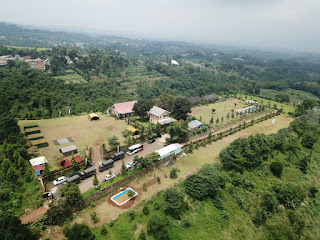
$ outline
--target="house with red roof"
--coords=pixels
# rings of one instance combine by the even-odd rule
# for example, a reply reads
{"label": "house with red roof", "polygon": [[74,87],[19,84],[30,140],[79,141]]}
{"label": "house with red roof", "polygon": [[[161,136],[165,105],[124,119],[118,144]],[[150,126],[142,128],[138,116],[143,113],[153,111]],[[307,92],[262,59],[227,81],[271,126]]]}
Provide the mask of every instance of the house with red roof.
{"label": "house with red roof", "polygon": [[42,175],[44,168],[44,166],[42,165],[37,165],[32,167],[36,175],[37,176],[38,176]]}
{"label": "house with red roof", "polygon": [[126,102],[113,104],[112,109],[112,114],[117,116],[118,117],[126,117],[132,115],[134,112],[133,108],[135,103],[137,103],[137,101],[128,101],[130,102]]}

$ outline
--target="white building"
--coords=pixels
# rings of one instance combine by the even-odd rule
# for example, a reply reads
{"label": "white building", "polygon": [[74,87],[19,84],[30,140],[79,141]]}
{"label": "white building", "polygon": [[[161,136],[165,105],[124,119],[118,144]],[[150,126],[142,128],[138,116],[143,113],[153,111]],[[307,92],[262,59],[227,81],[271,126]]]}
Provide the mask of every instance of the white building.
{"label": "white building", "polygon": [[171,64],[175,66],[180,66],[180,64],[175,60],[171,60]]}

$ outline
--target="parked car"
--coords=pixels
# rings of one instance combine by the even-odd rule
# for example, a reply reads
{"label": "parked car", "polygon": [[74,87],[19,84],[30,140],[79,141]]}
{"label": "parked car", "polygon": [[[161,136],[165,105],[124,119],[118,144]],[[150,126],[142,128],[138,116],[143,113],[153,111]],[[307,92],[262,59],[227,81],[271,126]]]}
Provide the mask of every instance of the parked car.
{"label": "parked car", "polygon": [[63,177],[60,177],[53,181],[53,184],[56,186],[66,181],[66,177],[65,176],[61,176]]}
{"label": "parked car", "polygon": [[126,170],[128,170],[134,167],[134,162],[132,161],[127,164],[126,165]]}
{"label": "parked car", "polygon": [[154,143],[155,141],[155,139],[150,139],[148,142],[148,144]]}
{"label": "parked car", "polygon": [[76,175],[78,175],[80,174],[75,172],[70,174],[69,173],[69,177],[72,177]]}
{"label": "parked car", "polygon": [[53,194],[50,192],[46,192],[42,194],[42,197],[45,198],[51,198],[52,199],[53,198]]}
{"label": "parked car", "polygon": [[107,174],[105,177],[105,181],[108,181],[116,177],[115,176],[114,174]]}

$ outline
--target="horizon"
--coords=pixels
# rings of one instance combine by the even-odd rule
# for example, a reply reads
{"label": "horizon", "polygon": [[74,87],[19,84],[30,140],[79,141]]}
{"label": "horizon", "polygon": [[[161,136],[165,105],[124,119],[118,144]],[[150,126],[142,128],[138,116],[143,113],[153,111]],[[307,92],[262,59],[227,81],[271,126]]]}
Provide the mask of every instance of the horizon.
{"label": "horizon", "polygon": [[[92,3],[80,2],[72,0],[59,4],[58,0],[50,12],[40,10],[36,7],[31,7],[26,3],[18,3],[21,7],[17,9],[17,0],[2,4],[0,21],[21,25],[33,25],[46,27],[75,28],[90,30],[94,33],[99,30],[102,34],[109,34],[131,38],[139,38],[162,41],[179,41],[193,43],[264,49],[280,49],[304,52],[319,52],[320,33],[317,23],[320,18],[315,10],[320,4],[314,0],[310,0],[301,4],[298,0],[262,1],[256,2],[251,0],[247,0],[240,3],[233,0],[226,1],[216,0],[212,2],[204,0],[196,4],[190,1],[183,2],[179,1],[172,3],[166,1],[152,4],[144,0],[133,3],[126,1],[120,3],[111,0],[107,1],[96,0]],[[35,0],[33,6],[40,6],[40,0]],[[14,8],[16,14],[10,14]],[[70,12],[72,8],[78,10]],[[27,10],[28,15],[24,14]]]}

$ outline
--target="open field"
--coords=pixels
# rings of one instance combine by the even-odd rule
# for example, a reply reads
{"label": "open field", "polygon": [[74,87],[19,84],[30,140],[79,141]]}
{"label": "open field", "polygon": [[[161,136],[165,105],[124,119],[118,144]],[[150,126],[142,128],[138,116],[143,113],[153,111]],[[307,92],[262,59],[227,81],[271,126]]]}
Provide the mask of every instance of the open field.
{"label": "open field", "polygon": [[[205,123],[209,124],[212,114],[215,121],[218,117],[220,122],[222,116],[224,119],[224,123],[227,123],[227,113],[230,112],[230,117],[229,121],[231,121],[231,109],[235,110],[242,107],[246,106],[245,104],[237,99],[230,99],[230,100],[214,103],[207,105],[203,105],[192,108],[192,110],[191,115],[199,119],[202,117],[202,121]],[[216,109],[215,113],[213,115],[211,110],[214,109],[212,108]],[[235,105],[236,102],[236,107]]]}
{"label": "open field", "polygon": [[[285,115],[281,115],[274,118],[276,123],[272,125],[272,118],[245,129],[232,135],[226,137],[205,147],[201,147],[197,150],[194,150],[192,154],[188,154],[188,156],[180,160],[178,160],[175,166],[179,168],[180,172],[177,179],[163,178],[164,174],[169,175],[170,167],[160,167],[154,171],[147,174],[133,182],[129,185],[138,191],[142,189],[143,183],[147,183],[154,179],[154,176],[159,176],[161,179],[161,184],[156,184],[149,186],[147,191],[140,194],[135,198],[135,210],[140,212],[141,206],[139,203],[150,198],[159,191],[167,188],[177,183],[182,179],[191,174],[199,170],[201,166],[207,163],[217,163],[220,151],[229,145],[234,140],[241,137],[247,137],[259,133],[266,133],[264,134],[276,133],[279,129],[287,127],[293,119]],[[106,200],[111,196],[108,196],[96,202],[96,207],[85,209],[77,216],[73,222],[84,222],[88,224],[92,227],[96,227],[109,222],[117,218],[118,216],[126,211],[115,207],[109,204]],[[98,224],[93,224],[90,219],[90,215],[93,211],[97,212],[98,216],[100,220]],[[109,239],[120,239],[121,237],[114,233],[110,232]],[[124,230],[130,232],[132,235],[132,229]],[[98,237],[100,235],[97,234],[97,239],[104,239]],[[99,232],[97,228],[92,229],[97,231],[97,233]]]}
{"label": "open field", "polygon": [[[10,48],[23,49],[35,49],[35,47],[29,47],[15,46],[6,45],[6,47]],[[42,51],[51,50],[51,48],[37,48],[37,51]]]}
{"label": "open field", "polygon": [[[39,125],[42,134],[47,140],[49,145],[48,147],[39,149],[40,153],[46,157],[53,169],[59,168],[59,162],[63,156],[59,151],[60,147],[65,147],[73,144],[77,146],[79,154],[83,156],[88,147],[105,143],[108,149],[107,138],[116,135],[119,139],[121,144],[123,144],[125,140],[122,136],[121,131],[124,131],[127,127],[124,120],[117,120],[112,117],[108,117],[98,112],[101,121],[94,121],[92,122],[88,120],[88,115],[64,117],[52,119],[34,120],[27,120],[19,121],[19,124],[22,128],[24,125],[35,124]],[[52,141],[66,137],[70,137],[75,141],[69,144],[57,145],[59,146],[54,145]]]}
{"label": "open field", "polygon": [[52,78],[64,80],[67,83],[71,83],[69,82],[75,83],[86,82],[86,80],[80,75],[76,73],[72,70],[67,70],[66,73],[68,74],[63,75],[55,76]]}

